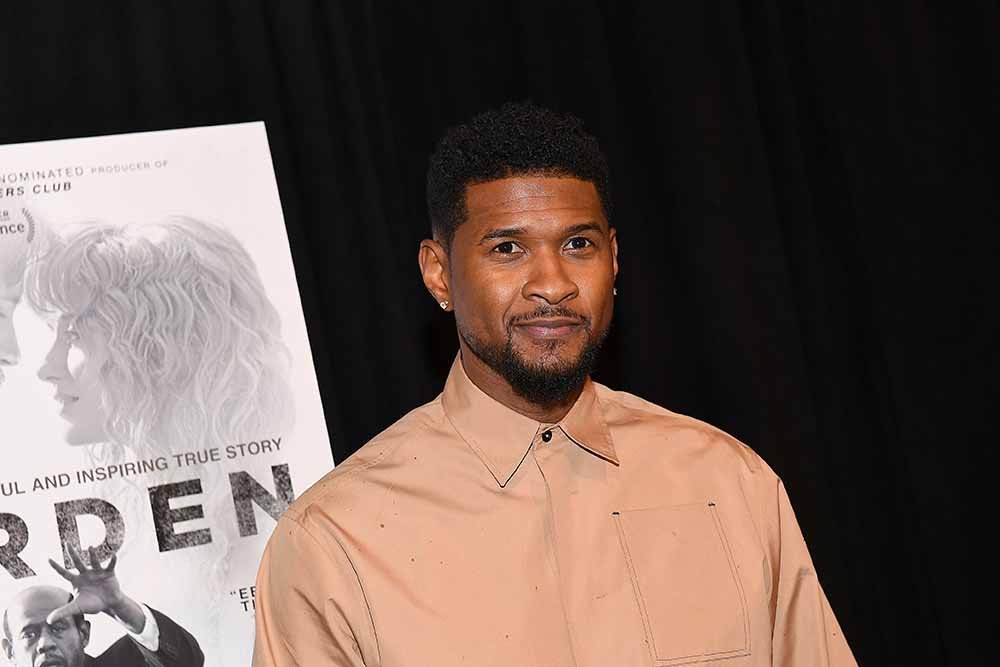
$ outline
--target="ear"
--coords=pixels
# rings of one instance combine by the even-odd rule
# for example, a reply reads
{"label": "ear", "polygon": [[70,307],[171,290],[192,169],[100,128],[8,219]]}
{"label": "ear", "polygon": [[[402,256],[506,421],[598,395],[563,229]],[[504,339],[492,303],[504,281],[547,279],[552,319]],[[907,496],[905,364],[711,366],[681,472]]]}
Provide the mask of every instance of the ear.
{"label": "ear", "polygon": [[89,643],[90,634],[91,630],[91,625],[89,621],[85,620],[79,623],[78,627],[81,638],[81,647],[86,648]]}
{"label": "ear", "polygon": [[612,227],[609,231],[610,244],[612,253],[613,272],[616,279],[619,271],[617,235],[616,229]]}
{"label": "ear", "polygon": [[452,309],[449,281],[449,259],[447,251],[439,241],[431,239],[425,239],[420,244],[418,260],[424,284],[438,303],[447,302],[446,310]]}

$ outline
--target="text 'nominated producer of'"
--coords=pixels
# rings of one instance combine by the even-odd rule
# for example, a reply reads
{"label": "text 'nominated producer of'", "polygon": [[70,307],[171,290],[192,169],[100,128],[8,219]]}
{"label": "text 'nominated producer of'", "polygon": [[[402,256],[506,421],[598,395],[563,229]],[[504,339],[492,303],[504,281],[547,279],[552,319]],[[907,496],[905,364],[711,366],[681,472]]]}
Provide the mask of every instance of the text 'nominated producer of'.
{"label": "text 'nominated producer of'", "polygon": [[278,523],[259,568],[254,663],[256,667],[378,666],[383,667],[513,666],[566,667],[854,665],[854,660],[817,577],[782,482],[761,458],[739,441],[711,426],[594,382],[589,377],[612,318],[618,259],[606,158],[578,120],[527,104],[510,104],[447,131],[429,162],[427,195],[434,237],[419,244],[419,263],[424,283],[442,309],[453,312],[461,346],[440,396],[406,415],[354,453],[297,500]]}

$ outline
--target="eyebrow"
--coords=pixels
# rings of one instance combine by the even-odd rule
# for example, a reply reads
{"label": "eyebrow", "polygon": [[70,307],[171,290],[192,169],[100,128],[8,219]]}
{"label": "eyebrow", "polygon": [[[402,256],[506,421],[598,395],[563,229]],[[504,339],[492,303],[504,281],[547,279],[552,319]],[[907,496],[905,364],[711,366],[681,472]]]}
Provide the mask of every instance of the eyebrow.
{"label": "eyebrow", "polygon": [[603,232],[601,225],[596,222],[589,222],[575,225],[564,231],[566,235],[572,235],[587,231]]}
{"label": "eyebrow", "polygon": [[[488,231],[481,239],[480,243],[501,238],[506,238],[523,236],[526,232],[525,228],[521,227],[506,227],[504,228],[499,228]],[[575,225],[563,231],[566,236],[577,234],[587,231],[603,232],[601,225],[596,222],[588,222]]]}
{"label": "eyebrow", "polygon": [[507,227],[505,228],[499,228],[490,230],[482,237],[480,242],[501,238],[522,236],[525,232],[524,227]]}

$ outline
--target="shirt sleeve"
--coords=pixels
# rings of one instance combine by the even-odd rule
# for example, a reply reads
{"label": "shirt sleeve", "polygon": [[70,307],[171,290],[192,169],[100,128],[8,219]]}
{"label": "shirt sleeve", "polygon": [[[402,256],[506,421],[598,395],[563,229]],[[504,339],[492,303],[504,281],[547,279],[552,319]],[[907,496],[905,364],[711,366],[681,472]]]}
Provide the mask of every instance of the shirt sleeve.
{"label": "shirt sleeve", "polygon": [[354,566],[339,542],[331,536],[315,537],[308,528],[286,516],[279,521],[265,550],[257,578],[255,623],[256,631],[252,666],[257,667],[308,667],[318,665],[337,667],[378,667],[379,662],[372,617]]}
{"label": "shirt sleeve", "polygon": [[773,577],[777,585],[772,643],[773,665],[786,667],[805,665],[824,667],[857,666],[856,662],[818,580],[815,570],[783,484],[779,480],[777,487],[778,556],[773,566],[777,571]]}
{"label": "shirt sleeve", "polygon": [[145,616],[145,622],[141,633],[134,633],[125,628],[129,636],[139,644],[153,653],[157,652],[159,647],[159,628],[155,618],[150,609],[144,604],[139,604]]}

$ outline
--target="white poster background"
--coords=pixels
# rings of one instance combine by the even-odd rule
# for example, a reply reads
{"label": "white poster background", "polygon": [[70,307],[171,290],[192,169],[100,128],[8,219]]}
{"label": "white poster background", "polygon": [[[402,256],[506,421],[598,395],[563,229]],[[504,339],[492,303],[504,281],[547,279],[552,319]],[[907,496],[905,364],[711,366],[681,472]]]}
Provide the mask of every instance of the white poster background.
{"label": "white poster background", "polygon": [[[13,314],[21,351],[20,365],[5,369],[6,382],[0,385],[0,483],[18,482],[23,494],[0,496],[0,512],[17,514],[28,523],[29,543],[20,555],[38,576],[16,580],[0,567],[0,605],[3,609],[16,592],[36,583],[69,587],[47,564],[48,557],[59,562],[61,551],[53,504],[86,496],[106,499],[122,511],[127,527],[117,569],[123,590],[136,600],[160,610],[194,635],[206,655],[206,665],[244,666],[249,664],[253,638],[252,586],[262,550],[275,521],[255,505],[258,536],[239,538],[226,474],[243,469],[273,494],[270,465],[288,464],[296,497],[333,466],[332,457],[263,122],[0,146],[0,189],[23,186],[23,198],[0,197],[0,210],[22,202],[41,221],[58,231],[61,225],[91,221],[117,224],[158,221],[173,215],[189,216],[225,227],[241,241],[255,263],[269,297],[281,316],[282,337],[291,355],[291,383],[295,406],[295,426],[284,433],[260,433],[260,439],[281,438],[280,451],[185,467],[171,465],[169,470],[100,483],[72,483],[63,488],[31,491],[35,477],[93,468],[91,446],[67,446],[53,386],[35,376],[55,336],[50,323],[40,318],[23,302]],[[205,507],[205,518],[176,524],[178,533],[209,527],[214,537],[226,535],[231,545],[222,552],[215,544],[159,553],[149,505],[147,487],[197,477],[226,486],[218,502]],[[90,618],[93,626],[88,654],[97,655],[124,633],[117,623],[104,615]],[[98,519],[84,516],[79,521],[83,546],[100,543],[105,535]],[[69,177],[19,179],[25,172],[48,172],[60,168],[72,172]],[[172,499],[172,509],[200,503],[211,494]],[[0,528],[0,546],[9,538]]]}

